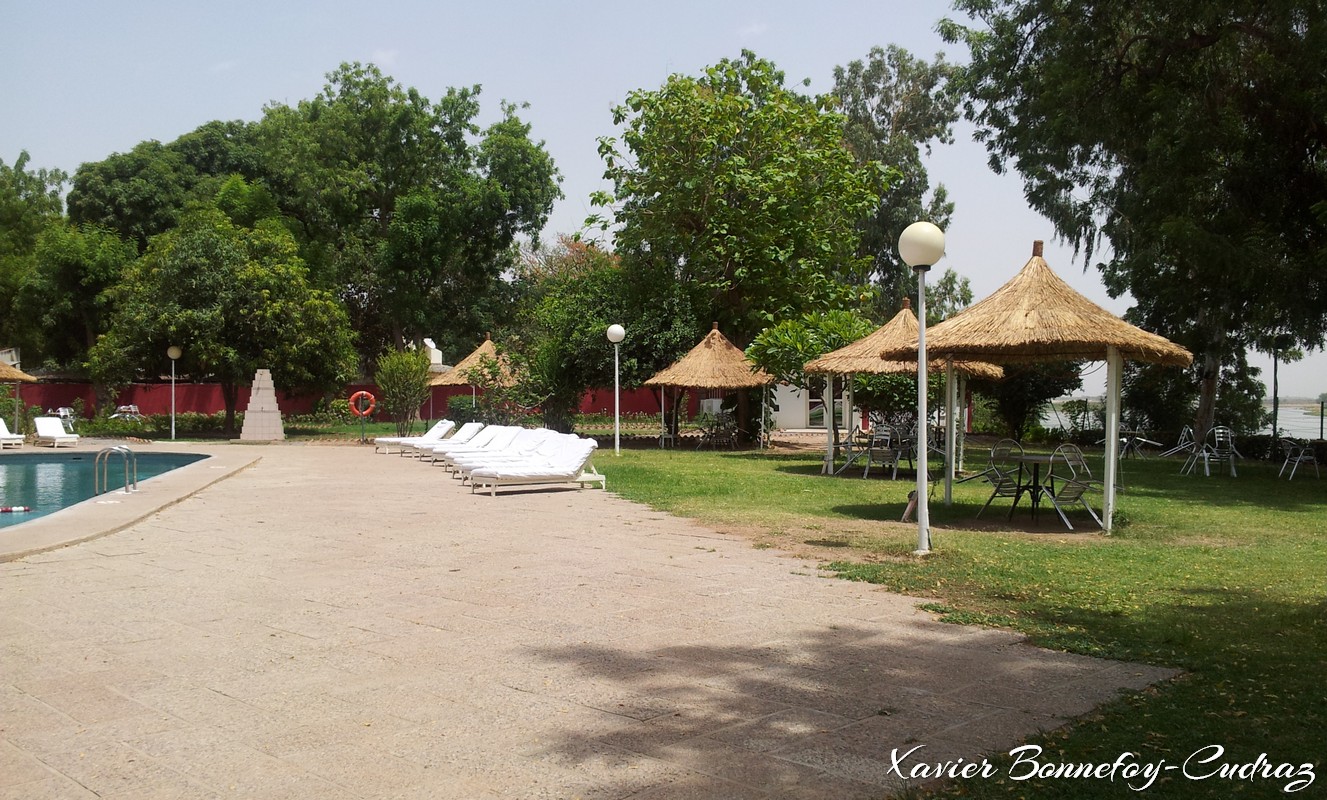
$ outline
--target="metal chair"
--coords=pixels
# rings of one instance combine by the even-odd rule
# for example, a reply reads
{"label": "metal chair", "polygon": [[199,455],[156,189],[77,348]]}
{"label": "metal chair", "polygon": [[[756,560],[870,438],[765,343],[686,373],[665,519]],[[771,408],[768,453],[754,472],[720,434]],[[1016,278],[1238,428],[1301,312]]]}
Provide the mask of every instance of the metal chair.
{"label": "metal chair", "polygon": [[896,480],[900,460],[899,439],[899,434],[887,425],[876,425],[871,429],[870,440],[865,458],[866,462],[863,477],[869,477],[870,468],[874,465],[892,468],[891,479]]}
{"label": "metal chair", "polygon": [[1074,444],[1063,444],[1056,449],[1052,455],[1046,481],[1041,488],[1042,496],[1049,500],[1068,529],[1075,530],[1065,512],[1065,507],[1077,503],[1083,506],[1099,527],[1105,529],[1100,519],[1087,501],[1085,495],[1099,488],[1099,484],[1091,478],[1091,472],[1080,449]]}
{"label": "metal chair", "polygon": [[992,449],[988,466],[982,477],[992,486],[993,492],[976,516],[979,517],[997,497],[1010,497],[1014,500],[1009,513],[1011,519],[1020,498],[1026,489],[1022,477],[1022,463],[1016,459],[1023,456],[1023,448],[1019,443],[1011,439],[1002,439]]}
{"label": "metal chair", "polygon": [[1197,444],[1194,438],[1193,430],[1191,426],[1185,425],[1182,429],[1176,445],[1160,454],[1161,457],[1166,457],[1178,454],[1182,452],[1191,454],[1197,449]]}
{"label": "metal chair", "polygon": [[1205,476],[1210,476],[1211,463],[1228,463],[1231,477],[1238,477],[1234,461],[1235,457],[1242,457],[1235,447],[1233,430],[1225,426],[1215,426],[1209,431],[1205,442],[1190,455],[1181,471],[1181,475],[1193,473],[1199,460],[1203,462]]}
{"label": "metal chair", "polygon": [[1290,473],[1287,480],[1292,480],[1299,465],[1304,464],[1313,464],[1316,476],[1320,478],[1320,472],[1313,447],[1309,444],[1288,438],[1281,438],[1280,444],[1284,457],[1283,464],[1278,474],[1278,478],[1285,473],[1286,468],[1290,466]]}

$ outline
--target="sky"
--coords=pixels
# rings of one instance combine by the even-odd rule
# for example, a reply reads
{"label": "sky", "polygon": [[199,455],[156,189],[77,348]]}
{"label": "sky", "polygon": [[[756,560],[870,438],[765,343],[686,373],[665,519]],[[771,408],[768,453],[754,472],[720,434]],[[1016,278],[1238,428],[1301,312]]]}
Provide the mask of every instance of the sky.
{"label": "sky", "polygon": [[[481,85],[481,125],[498,119],[500,100],[529,105],[521,113],[558,164],[564,195],[552,214],[544,236],[577,232],[590,212],[590,193],[609,188],[597,150],[599,137],[615,135],[611,112],[632,90],[659,88],[671,73],[694,74],[747,48],[780,66],[793,86],[808,78],[810,93],[830,90],[834,67],[865,58],[872,47],[896,44],[925,59],[942,52],[952,61],[966,61],[962,48],[945,44],[934,30],[942,17],[961,18],[940,0],[850,0],[731,2],[484,2],[247,2],[88,2],[40,3],[0,0],[7,37],[0,58],[0,159],[11,165],[23,149],[31,155],[30,167],[60,168],[72,174],[80,164],[129,150],[144,140],[170,141],[210,120],[258,120],[267,104],[294,104],[321,91],[327,74],[344,61],[372,62],[399,82],[437,100],[450,87]],[[954,145],[936,147],[928,162],[932,182],[945,184],[957,208],[946,234],[946,258],[937,264],[969,279],[977,301],[1000,287],[1028,261],[1034,239],[1046,241],[1045,260],[1073,287],[1117,315],[1128,309],[1130,298],[1110,299],[1098,275],[1056,239],[1049,223],[1027,207],[1017,173],[997,175],[988,168],[984,148],[971,140],[971,126],[959,124]],[[1317,353],[1280,369],[1281,395],[1316,397],[1327,390],[1327,356]],[[1085,368],[1084,391],[1097,395],[1104,388],[1104,369],[1093,363]],[[1270,359],[1251,353],[1251,359],[1270,384]]]}

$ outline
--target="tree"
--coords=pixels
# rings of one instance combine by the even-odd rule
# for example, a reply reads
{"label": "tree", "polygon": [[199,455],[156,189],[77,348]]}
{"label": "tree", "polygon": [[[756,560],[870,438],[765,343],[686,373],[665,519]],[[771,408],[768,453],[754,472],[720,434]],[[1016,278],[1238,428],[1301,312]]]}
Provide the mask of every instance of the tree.
{"label": "tree", "polygon": [[914,273],[897,255],[897,240],[910,223],[924,219],[946,228],[954,209],[943,184],[932,187],[921,156],[931,153],[933,143],[952,144],[952,127],[959,117],[958,98],[949,81],[955,69],[938,54],[930,64],[893,45],[886,49],[872,48],[865,61],[857,60],[834,70],[834,90],[845,118],[844,136],[860,164],[884,163],[898,172],[880,197],[872,214],[860,224],[861,236],[860,252],[872,259],[871,280],[880,290],[881,312],[905,296],[916,302]]}
{"label": "tree", "polygon": [[114,231],[122,237],[135,242],[141,252],[153,236],[168,231],[176,225],[196,180],[196,174],[179,153],[154,140],[141,143],[127,153],[115,153],[99,162],[85,163],[76,171],[68,198],[69,220],[78,225],[95,225]]}
{"label": "tree", "polygon": [[213,379],[221,384],[226,414],[225,429],[233,432],[239,385],[251,379],[257,368],[269,368],[278,387],[289,390],[322,391],[340,387],[353,374],[354,348],[344,309],[327,292],[311,288],[293,236],[276,219],[261,220],[252,230],[235,226],[219,209],[201,208],[185,216],[178,227],[153,238],[145,255],[131,265],[113,292],[116,307],[108,330],[90,351],[89,360],[94,377],[109,386],[123,385],[142,373],[157,374],[168,345],[182,346],[181,370],[196,380]]}
{"label": "tree", "polygon": [[395,422],[398,436],[407,436],[418,414],[420,408],[429,397],[430,385],[430,361],[426,351],[421,350],[387,351],[377,359],[377,368],[374,374],[374,381],[381,391],[382,411],[392,416]]}
{"label": "tree", "polygon": [[511,266],[514,236],[524,233],[536,240],[559,193],[557,172],[542,143],[533,142],[516,106],[504,103],[502,118],[482,132],[476,124],[480,86],[449,90],[437,103],[383,75],[376,66],[350,63],[329,74],[324,92],[293,107],[275,104],[267,109],[258,134],[281,209],[299,221],[307,253],[325,285],[338,287],[366,356],[430,335],[444,339],[439,327],[455,327],[457,336],[470,341],[484,321],[466,310],[485,303],[486,293],[500,289],[494,277]]}
{"label": "tree", "polygon": [[1004,379],[994,381],[973,379],[970,384],[982,397],[984,402],[1003,422],[1008,436],[1020,441],[1038,420],[1040,414],[1050,401],[1081,388],[1080,363],[1057,361],[1036,363],[1004,365]]}
{"label": "tree", "polygon": [[857,256],[857,223],[874,208],[887,174],[879,164],[859,165],[843,143],[843,118],[829,111],[831,97],[807,98],[784,87],[784,75],[770,63],[746,51],[738,60],[724,60],[698,77],[672,75],[658,91],[634,91],[614,112],[614,123],[626,126],[620,140],[601,138],[599,148],[615,193],[597,193],[593,202],[616,209],[616,247],[629,274],[652,274],[641,280],[685,286],[697,317],[717,321],[732,341],[744,346],[769,322],[835,306],[846,297],[860,295],[844,283],[861,283],[870,261]]}
{"label": "tree", "polygon": [[940,28],[948,40],[966,42],[972,57],[961,78],[970,99],[965,107],[998,172],[1012,161],[1023,176],[1027,200],[1091,261],[1099,243],[1109,244],[1109,258],[1098,264],[1113,295],[1129,291],[1138,303],[1136,321],[1155,328],[1196,352],[1201,386],[1195,426],[1201,436],[1217,414],[1217,389],[1223,369],[1260,335],[1280,327],[1293,331],[1300,347],[1321,346],[1327,326],[1327,225],[1326,97],[1321,91],[1321,76],[1327,67],[1327,5],[1286,0],[1192,4],[1090,0],[1069,11],[1053,0],[959,0],[956,7],[978,18],[983,29],[967,29],[946,20]]}
{"label": "tree", "polygon": [[43,346],[34,355],[64,363],[81,363],[98,336],[105,330],[110,311],[110,290],[119,281],[124,270],[138,255],[136,245],[121,238],[112,231],[92,225],[77,227],[65,223],[49,226],[38,240],[35,255],[35,268],[22,286],[17,303],[19,313],[42,332]]}
{"label": "tree", "polygon": [[0,160],[0,340],[6,345],[18,345],[26,351],[34,352],[40,349],[42,342],[37,326],[31,325],[31,319],[15,306],[21,288],[35,270],[35,254],[37,243],[43,231],[60,222],[62,211],[60,191],[67,178],[62,171],[45,169],[29,170],[28,165],[30,158],[26,151],[22,151],[11,167]]}

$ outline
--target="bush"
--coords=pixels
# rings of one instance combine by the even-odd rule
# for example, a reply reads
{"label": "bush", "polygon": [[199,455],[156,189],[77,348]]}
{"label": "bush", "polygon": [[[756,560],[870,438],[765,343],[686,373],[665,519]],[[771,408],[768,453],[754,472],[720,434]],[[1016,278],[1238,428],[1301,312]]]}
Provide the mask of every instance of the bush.
{"label": "bush", "polygon": [[389,351],[378,358],[378,367],[374,374],[374,380],[381,392],[380,409],[383,414],[391,416],[396,423],[398,437],[407,435],[417,417],[419,409],[428,398],[430,375],[428,354],[423,351]]}
{"label": "bush", "polygon": [[448,399],[448,406],[447,417],[459,425],[480,420],[479,409],[474,399],[468,396],[458,395]]}

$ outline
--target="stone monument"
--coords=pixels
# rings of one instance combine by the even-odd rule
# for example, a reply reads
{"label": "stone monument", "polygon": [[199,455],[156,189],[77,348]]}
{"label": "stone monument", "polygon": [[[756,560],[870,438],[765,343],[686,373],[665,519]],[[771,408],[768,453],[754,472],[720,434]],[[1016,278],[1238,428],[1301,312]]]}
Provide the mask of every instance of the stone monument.
{"label": "stone monument", "polygon": [[284,440],[284,431],[281,417],[277,402],[275,388],[269,369],[258,369],[253,381],[249,403],[246,409],[240,439],[244,441],[277,441]]}

